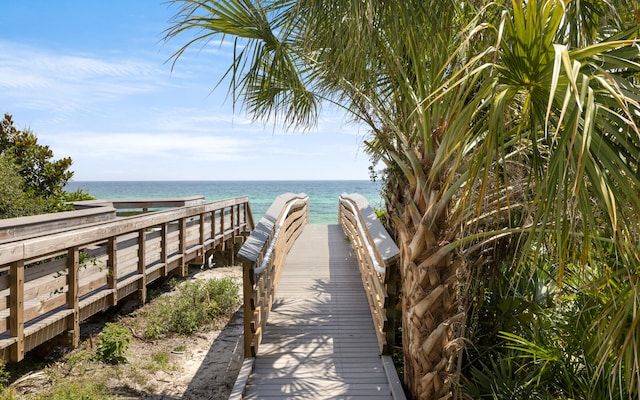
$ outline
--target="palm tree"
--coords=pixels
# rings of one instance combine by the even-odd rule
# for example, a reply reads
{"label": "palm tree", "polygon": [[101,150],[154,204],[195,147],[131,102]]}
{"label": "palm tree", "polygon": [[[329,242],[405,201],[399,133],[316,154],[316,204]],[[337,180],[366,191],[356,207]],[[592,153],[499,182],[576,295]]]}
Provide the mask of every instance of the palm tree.
{"label": "palm tree", "polygon": [[[640,375],[637,365],[640,336],[635,309],[640,304],[637,295],[638,235],[638,154],[640,139],[638,128],[638,53],[634,39],[638,28],[635,21],[609,11],[626,8],[602,2],[582,2],[585,9],[578,9],[576,2],[547,2],[514,3],[511,13],[500,25],[501,39],[496,45],[495,61],[491,63],[492,76],[482,81],[487,85],[473,95],[482,102],[477,104],[477,114],[486,117],[484,127],[477,117],[464,146],[485,146],[472,150],[464,161],[477,188],[468,192],[470,203],[477,211],[470,216],[475,225],[462,238],[482,236],[484,249],[475,243],[463,250],[467,255],[472,248],[480,258],[490,250],[497,261],[505,261],[504,250],[516,255],[517,265],[527,264],[530,275],[539,266],[561,287],[567,274],[575,275],[596,268],[598,279],[584,283],[592,286],[585,290],[599,293],[597,301],[579,312],[586,315],[597,307],[603,314],[588,326],[598,332],[593,348],[585,350],[598,355],[590,378],[593,385],[608,381],[610,393],[627,393],[630,398],[637,398]],[[584,12],[605,5],[611,8],[592,13],[590,23],[585,22]],[[514,235],[506,233],[513,229],[522,231]],[[622,275],[628,283],[620,285]],[[551,258],[553,263],[539,262]],[[484,268],[492,264],[483,260]],[[481,273],[476,267],[470,273]],[[577,33],[577,25],[585,34]]]}
{"label": "palm tree", "polygon": [[[597,10],[584,19],[583,8],[570,1],[513,2],[504,5],[481,1],[358,1],[278,0],[258,2],[247,0],[172,0],[182,6],[166,36],[167,40],[196,29],[198,34],[173,55],[174,64],[189,46],[216,38],[234,41],[234,59],[227,72],[232,100],[243,103],[256,118],[277,119],[286,125],[314,125],[322,101],[334,102],[372,131],[366,147],[375,160],[383,163],[387,209],[401,249],[401,265],[405,382],[414,398],[450,398],[458,385],[473,280],[498,262],[531,263],[544,254],[556,257],[554,274],[561,283],[566,264],[587,262],[609,242],[619,255],[619,265],[633,277],[638,259],[635,235],[640,209],[638,170],[640,135],[636,124],[640,91],[635,83],[639,57],[633,39],[636,29],[624,30],[626,18],[612,14],[616,8]],[[628,359],[636,349],[635,324],[620,328],[620,324],[611,327],[600,355],[605,358],[622,343],[620,366],[632,370],[624,380],[629,386],[639,383],[640,366]],[[628,315],[616,308],[604,323]],[[633,306],[638,296],[626,296]],[[580,4],[609,4],[595,1]]]}

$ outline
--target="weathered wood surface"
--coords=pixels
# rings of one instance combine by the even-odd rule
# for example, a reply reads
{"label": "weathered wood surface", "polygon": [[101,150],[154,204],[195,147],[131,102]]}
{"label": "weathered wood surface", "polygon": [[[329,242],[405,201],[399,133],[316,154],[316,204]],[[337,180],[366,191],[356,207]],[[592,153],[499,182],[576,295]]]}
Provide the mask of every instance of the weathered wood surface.
{"label": "weathered wood surface", "polygon": [[308,196],[302,193],[297,195],[290,193],[285,193],[277,197],[245,242],[238,253],[238,258],[242,260],[243,268],[244,333],[244,357],[254,357],[259,348],[266,323],[273,303],[279,277],[287,253],[308,222],[309,217]]}
{"label": "weathered wood surface", "polygon": [[265,246],[268,246],[272,235],[274,234],[278,220],[282,215],[288,203],[299,200],[303,201],[308,197],[303,193],[298,194],[286,193],[276,197],[271,205],[265,213],[247,239],[238,253],[238,257],[250,263],[255,264],[258,262],[260,257],[264,255]]}
{"label": "weathered wood surface", "polygon": [[392,398],[392,388],[387,377],[380,353],[373,323],[359,271],[356,257],[339,225],[306,225],[304,230],[291,249],[285,261],[274,302],[258,353],[252,364],[253,370],[246,383],[243,399],[340,399],[351,398],[374,399]]}
{"label": "weathered wood surface", "polygon": [[388,265],[399,258],[400,252],[397,246],[378,218],[375,212],[370,206],[365,197],[359,194],[349,194],[343,193],[340,197],[344,200],[350,201],[356,206],[362,222],[366,229],[366,234],[370,242],[374,244],[375,249],[384,265]]}
{"label": "weathered wood surface", "polygon": [[79,322],[114,305],[126,296],[137,294],[137,299],[144,302],[146,295],[146,285],[173,272],[182,276],[186,274],[188,264],[202,264],[210,255],[223,251],[228,255],[236,250],[236,238],[240,244],[253,227],[253,222],[247,196],[220,201],[183,207],[81,227],[40,237],[0,244],[0,357],[12,361],[20,361],[27,351],[66,331],[73,345],[77,345]]}
{"label": "weathered wood surface", "polygon": [[398,267],[399,249],[379,220],[364,196],[357,194],[341,194],[339,201],[339,220],[347,236],[356,255],[361,275],[374,323],[380,350],[383,354],[388,354],[395,341],[396,322],[399,318],[396,305],[398,301],[397,296]]}
{"label": "weathered wood surface", "polygon": [[0,220],[0,244],[30,238],[47,235],[76,228],[80,226],[86,226],[117,219],[117,210],[130,209],[140,210],[140,212],[156,209],[183,207],[204,204],[205,200],[204,196],[189,196],[178,198],[119,199],[109,200],[92,200],[73,202],[75,210],[62,212]]}
{"label": "weathered wood surface", "polygon": [[111,207],[117,209],[148,209],[169,208],[182,207],[196,205],[205,203],[205,197],[199,195],[197,196],[191,196],[176,198],[144,198],[122,199],[104,199],[79,201],[72,203],[76,209],[81,209],[99,207]]}
{"label": "weathered wood surface", "polygon": [[0,244],[23,239],[54,233],[93,223],[99,223],[116,219],[116,211],[114,207],[109,207],[105,206],[95,208],[23,217],[6,219],[0,220]]}

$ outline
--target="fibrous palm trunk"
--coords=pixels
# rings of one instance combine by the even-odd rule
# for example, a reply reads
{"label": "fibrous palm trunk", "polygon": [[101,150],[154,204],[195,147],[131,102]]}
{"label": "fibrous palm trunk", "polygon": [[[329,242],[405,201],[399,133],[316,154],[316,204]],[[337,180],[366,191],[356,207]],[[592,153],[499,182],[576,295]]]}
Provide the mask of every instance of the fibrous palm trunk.
{"label": "fibrous palm trunk", "polygon": [[388,199],[401,253],[402,301],[403,321],[403,344],[405,360],[405,383],[413,397],[423,399],[446,399],[452,397],[458,375],[458,356],[462,347],[462,336],[465,319],[464,312],[458,297],[465,272],[465,264],[461,258],[456,258],[455,253],[444,247],[450,239],[451,228],[447,226],[447,207],[437,203],[441,197],[437,190],[420,190],[426,186],[426,182],[419,182],[413,185],[404,185],[404,190],[395,190],[388,193],[402,193],[401,197],[393,196]]}

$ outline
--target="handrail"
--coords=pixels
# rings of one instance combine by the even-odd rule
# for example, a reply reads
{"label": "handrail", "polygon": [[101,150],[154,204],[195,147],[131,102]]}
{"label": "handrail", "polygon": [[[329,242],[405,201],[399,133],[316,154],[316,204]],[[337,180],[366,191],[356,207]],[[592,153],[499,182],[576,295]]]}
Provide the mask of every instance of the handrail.
{"label": "handrail", "polygon": [[204,196],[189,196],[177,198],[152,198],[101,200],[87,200],[68,203],[74,206],[74,210],[6,219],[0,220],[0,244],[49,235],[67,230],[77,229],[79,227],[85,227],[93,223],[101,223],[116,220],[117,216],[123,216],[118,210],[129,209],[137,209],[141,211],[127,214],[132,215],[147,212],[152,209],[173,208],[204,204],[205,200]]}
{"label": "handrail", "polygon": [[343,193],[339,198],[339,220],[357,256],[364,285],[375,326],[380,349],[383,354],[389,352],[389,344],[395,344],[395,325],[397,318],[396,313],[398,268],[397,263],[400,253],[398,248],[369,205],[365,197],[358,194],[349,194]]}
{"label": "handrail", "polygon": [[146,285],[173,272],[186,276],[188,264],[203,264],[208,257],[217,253],[232,260],[234,249],[254,227],[248,197],[244,196],[236,198],[182,207],[99,223],[94,223],[40,237],[21,240],[0,245],[0,356],[9,361],[21,361],[25,352],[64,332],[68,332],[72,347],[77,344],[79,336],[79,322],[114,305],[121,299],[133,294],[143,303],[146,297]]}
{"label": "handrail", "polygon": [[102,223],[108,221],[112,221],[116,219],[116,208],[108,206],[103,206],[86,209],[45,214],[5,219],[0,220],[0,244],[33,238],[72,229],[76,229],[80,226],[85,226],[91,223]]}
{"label": "handrail", "polygon": [[204,196],[200,195],[196,195],[192,196],[163,198],[127,198],[105,199],[75,201],[71,203],[76,209],[91,208],[107,206],[118,209],[137,208],[143,209],[144,208],[170,208],[203,204],[206,202]]}
{"label": "handrail", "polygon": [[309,219],[308,195],[302,193],[298,194],[286,193],[277,197],[251,233],[237,254],[243,265],[244,331],[244,351],[245,357],[255,357],[261,342],[263,330],[266,324],[274,297],[284,258]]}
{"label": "handrail", "polygon": [[0,245],[0,265],[24,259],[30,259],[55,253],[66,249],[72,246],[80,246],[107,239],[112,236],[135,232],[141,229],[146,229],[183,218],[187,218],[204,213],[241,204],[249,203],[248,197],[244,196],[197,205],[183,207],[134,216],[127,218],[75,229],[43,237],[24,240]]}
{"label": "handrail", "polygon": [[342,205],[348,204],[354,215],[358,215],[357,223],[367,240],[368,248],[375,249],[375,253],[380,259],[381,264],[385,267],[396,261],[400,254],[400,250],[382,224],[364,196],[357,194],[348,194],[344,193],[338,198]]}
{"label": "handrail", "polygon": [[[367,232],[363,226],[360,216],[359,211],[349,198],[343,198],[342,196],[339,198],[342,205],[349,207],[354,216],[357,216],[356,220],[358,231],[362,237],[368,238]],[[378,253],[372,248],[370,240],[365,240],[364,244],[371,259],[374,270],[379,273],[384,274],[386,271],[386,265],[380,267],[380,263],[378,261]]]}
{"label": "handrail", "polygon": [[254,267],[253,273],[257,275],[262,274],[266,269],[271,261],[273,254],[274,249],[279,237],[282,228],[286,220],[286,216],[288,216],[291,210],[295,206],[305,205],[308,201],[308,197],[306,196],[303,198],[298,198],[294,199],[287,204],[287,206],[281,215],[279,219],[277,227],[270,242],[269,246],[263,257],[263,259],[259,267]]}

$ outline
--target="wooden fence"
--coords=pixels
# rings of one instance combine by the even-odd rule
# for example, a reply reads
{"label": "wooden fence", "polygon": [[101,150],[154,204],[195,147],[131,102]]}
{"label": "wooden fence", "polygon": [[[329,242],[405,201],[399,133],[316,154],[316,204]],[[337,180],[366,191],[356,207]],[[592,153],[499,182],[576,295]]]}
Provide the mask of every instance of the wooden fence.
{"label": "wooden fence", "polygon": [[26,352],[66,332],[66,342],[77,347],[79,339],[79,322],[116,304],[123,298],[133,295],[143,303],[146,298],[146,285],[171,273],[185,276],[189,264],[202,264],[216,252],[234,257],[236,243],[242,242],[253,228],[253,220],[247,196],[231,199],[169,209],[68,230],[0,245],[0,351],[5,361],[21,361]]}
{"label": "wooden fence", "polygon": [[382,354],[387,354],[390,350],[389,346],[395,343],[395,333],[397,316],[397,281],[399,252],[398,248],[369,205],[365,197],[359,194],[342,194],[339,199],[339,220],[357,256],[361,274],[375,326],[379,346]]}
{"label": "wooden fence", "polygon": [[255,357],[261,342],[262,336],[275,295],[276,288],[284,260],[288,252],[309,219],[308,197],[304,194],[296,194],[287,193],[277,197],[255,228],[238,253],[238,258],[242,260],[243,267],[244,319],[244,357]]}

